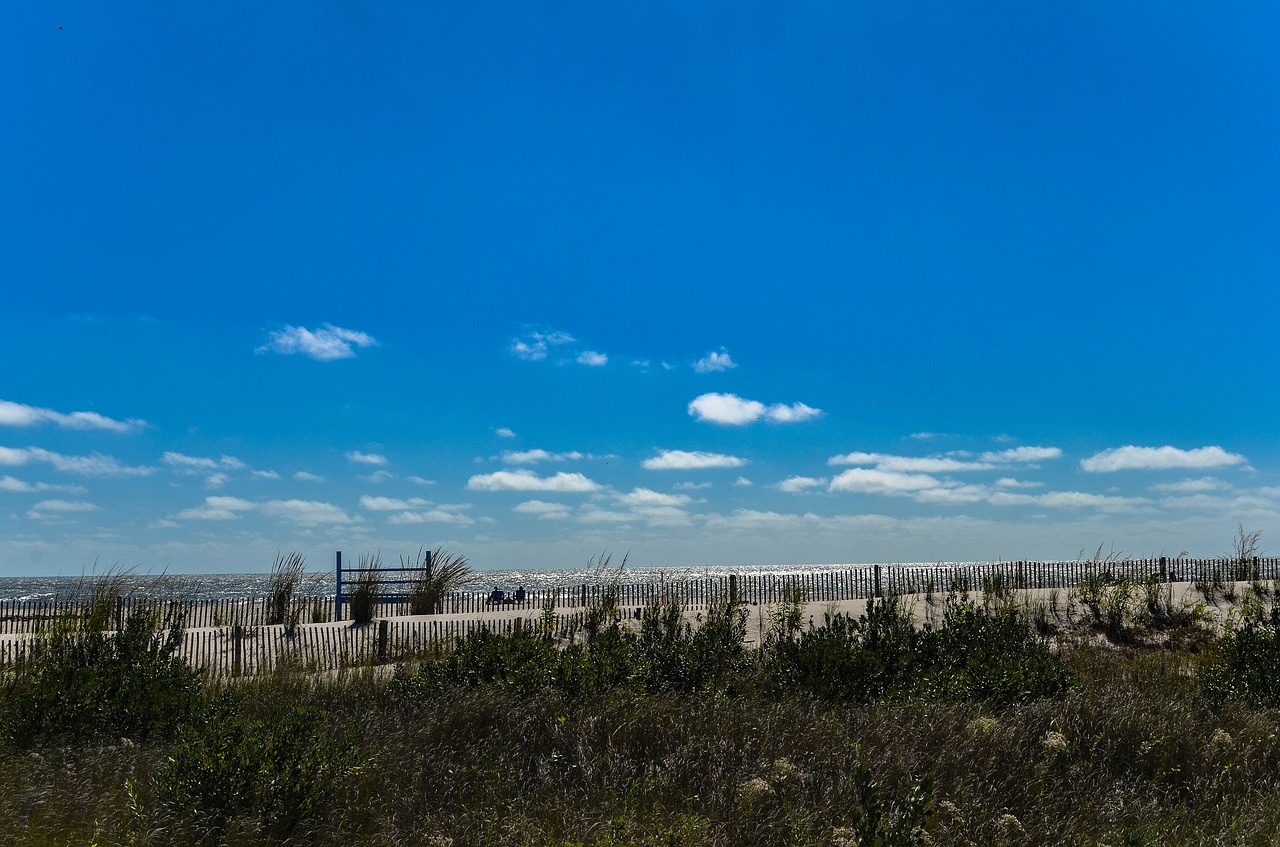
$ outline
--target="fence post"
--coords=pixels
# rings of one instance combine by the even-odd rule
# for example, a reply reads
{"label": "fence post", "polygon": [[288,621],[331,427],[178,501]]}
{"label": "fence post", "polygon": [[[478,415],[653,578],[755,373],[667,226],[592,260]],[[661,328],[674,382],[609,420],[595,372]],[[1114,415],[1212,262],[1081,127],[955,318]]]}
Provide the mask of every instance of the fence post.
{"label": "fence post", "polygon": [[729,574],[729,605],[737,605],[738,600],[737,576],[733,574]]}
{"label": "fence post", "polygon": [[585,583],[581,585],[580,594],[580,602],[579,604],[580,608],[585,608],[587,605],[587,586]]}
{"label": "fence post", "polygon": [[379,662],[386,662],[388,654],[388,644],[389,622],[386,618],[379,620],[377,653]]}
{"label": "fence post", "polygon": [[881,568],[879,564],[876,564],[874,573],[875,587],[874,595],[877,599],[882,597],[881,580]]}
{"label": "fence post", "polygon": [[1160,579],[1162,582],[1167,580],[1167,558],[1164,556],[1160,556],[1159,559]]}
{"label": "fence post", "polygon": [[335,610],[334,620],[339,623],[342,619],[342,591],[343,587],[342,566],[342,551],[336,551]]}
{"label": "fence post", "polygon": [[243,668],[243,649],[244,625],[236,624],[232,629],[233,646],[232,655],[232,675],[237,676],[241,675]]}

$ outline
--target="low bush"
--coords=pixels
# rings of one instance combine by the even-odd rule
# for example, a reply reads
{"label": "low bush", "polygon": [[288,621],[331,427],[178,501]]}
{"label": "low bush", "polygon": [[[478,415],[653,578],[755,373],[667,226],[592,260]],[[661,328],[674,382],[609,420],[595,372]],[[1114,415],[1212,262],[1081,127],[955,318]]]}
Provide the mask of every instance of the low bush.
{"label": "low bush", "polygon": [[1242,700],[1272,708],[1280,706],[1280,606],[1273,606],[1266,617],[1247,617],[1240,626],[1226,633],[1219,641],[1214,649],[1201,677],[1203,690],[1210,701],[1219,704],[1232,699]]}
{"label": "low bush", "polygon": [[126,618],[123,628],[114,634],[101,630],[95,617],[63,620],[37,650],[38,658],[20,667],[5,685],[5,708],[0,722],[7,737],[24,744],[48,736],[84,736],[103,734],[140,738],[158,734],[170,735],[200,710],[203,702],[202,677],[175,653],[182,639],[182,621],[171,618],[164,621],[151,609],[136,609]]}
{"label": "low bush", "polygon": [[349,735],[335,739],[322,730],[320,711],[304,707],[276,708],[261,716],[250,716],[235,697],[224,695],[215,700],[205,720],[185,729],[173,754],[142,788],[131,784],[129,788],[135,810],[145,828],[190,833],[193,841],[216,841],[233,819],[244,818],[273,839],[287,837],[303,822],[318,817],[346,778],[359,770],[364,761]]}

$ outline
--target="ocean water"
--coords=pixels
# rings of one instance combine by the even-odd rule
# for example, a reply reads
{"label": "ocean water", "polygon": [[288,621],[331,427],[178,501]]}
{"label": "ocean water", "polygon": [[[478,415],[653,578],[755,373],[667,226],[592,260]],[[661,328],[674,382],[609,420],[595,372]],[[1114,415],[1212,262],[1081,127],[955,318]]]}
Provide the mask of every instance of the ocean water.
{"label": "ocean water", "polygon": [[[468,588],[486,592],[496,587],[510,591],[522,585],[528,590],[602,583],[618,577],[626,584],[659,584],[720,578],[730,574],[779,578],[847,571],[864,572],[874,570],[875,564],[713,566],[680,568],[583,569],[477,570]],[[130,578],[135,587],[148,594],[168,598],[203,601],[262,597],[267,594],[271,574],[258,573],[170,574],[159,576],[135,575]],[[0,601],[69,598],[84,593],[91,585],[94,577],[0,577]],[[300,593],[309,596],[332,596],[335,592],[335,574],[331,570],[306,574]],[[986,564],[970,562],[882,563],[899,571],[941,567],[947,568]]]}

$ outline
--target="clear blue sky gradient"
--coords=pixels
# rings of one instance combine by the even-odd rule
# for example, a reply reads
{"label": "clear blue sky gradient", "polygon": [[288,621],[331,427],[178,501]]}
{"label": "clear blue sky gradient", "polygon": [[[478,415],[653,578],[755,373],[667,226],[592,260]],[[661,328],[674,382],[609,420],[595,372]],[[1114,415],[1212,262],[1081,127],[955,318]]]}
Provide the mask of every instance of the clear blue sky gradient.
{"label": "clear blue sky gradient", "polygon": [[[1280,10],[1273,4],[638,2],[604,3],[13,3],[0,10],[0,287],[0,575],[78,572],[96,560],[183,572],[263,570],[280,550],[301,549],[321,568],[336,549],[396,556],[443,543],[483,567],[577,567],[606,549],[646,566],[1070,557],[1101,544],[1130,554],[1225,553],[1238,522],[1280,544],[1276,318],[1280,269]],[[724,467],[646,468],[666,451],[718,454]],[[288,341],[327,327],[347,330],[325,351]]]}

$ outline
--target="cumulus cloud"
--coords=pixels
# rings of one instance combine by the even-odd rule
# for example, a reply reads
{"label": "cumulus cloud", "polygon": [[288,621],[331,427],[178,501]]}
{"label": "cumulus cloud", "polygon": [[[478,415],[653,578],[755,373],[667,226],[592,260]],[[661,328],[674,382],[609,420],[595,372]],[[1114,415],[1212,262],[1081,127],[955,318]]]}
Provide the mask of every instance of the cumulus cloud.
{"label": "cumulus cloud", "polygon": [[753,487],[753,482],[744,476],[739,476],[733,484],[736,487]]}
{"label": "cumulus cloud", "polygon": [[411,525],[427,523],[441,523],[459,526],[467,526],[475,523],[474,519],[458,510],[459,507],[448,507],[443,506],[421,511],[406,511],[390,516],[387,520],[388,524],[399,525]]}
{"label": "cumulus cloud", "polygon": [[829,491],[877,494],[904,495],[924,490],[944,487],[939,480],[929,475],[886,471],[876,469],[855,468],[845,471],[833,478],[828,487]]}
{"label": "cumulus cloud", "polygon": [[0,447],[0,465],[21,466],[30,463],[46,463],[63,472],[89,476],[117,477],[128,476],[147,476],[153,474],[156,469],[152,467],[123,465],[117,458],[96,453],[86,456],[68,456],[36,447],[20,448]]}
{"label": "cumulus cloud", "polygon": [[1204,477],[1197,479],[1186,479],[1178,482],[1158,484],[1150,486],[1151,490],[1163,493],[1198,493],[1225,489],[1229,487],[1224,481],[1210,477]]}
{"label": "cumulus cloud", "polygon": [[801,476],[791,476],[776,485],[777,489],[788,493],[803,493],[812,489],[821,487],[827,483],[826,478],[820,478]]}
{"label": "cumulus cloud", "polygon": [[52,424],[64,429],[77,430],[101,430],[119,433],[130,433],[149,426],[145,420],[132,418],[123,421],[104,416],[96,412],[80,411],[68,413],[61,413],[51,409],[35,407],[10,401],[0,400],[0,425],[22,427],[34,426],[41,424]]}
{"label": "cumulus cloud", "polygon": [[18,493],[31,493],[49,491],[53,491],[76,494],[81,494],[85,492],[86,488],[76,485],[66,485],[50,484],[41,482],[33,483],[18,479],[12,476],[7,475],[0,478],[0,491]]}
{"label": "cumulus cloud", "polygon": [[828,459],[828,465],[870,465],[885,471],[932,473],[975,471],[983,471],[992,469],[993,465],[983,462],[970,462],[948,457],[911,457],[888,454],[855,451],[850,453],[833,456]]}
{"label": "cumulus cloud", "polygon": [[822,411],[802,403],[766,405],[758,401],[745,399],[733,394],[721,393],[706,393],[695,398],[687,407],[688,414],[700,421],[728,425],[744,425],[761,420],[777,423],[794,423],[809,420],[820,415]]}
{"label": "cumulus cloud", "polygon": [[537,500],[531,500],[520,503],[512,509],[518,513],[531,515],[541,520],[557,520],[567,518],[571,513],[570,507],[564,504]]}
{"label": "cumulus cloud", "polygon": [[233,469],[242,469],[246,466],[244,462],[233,456],[223,455],[218,461],[208,457],[194,457],[171,451],[166,451],[162,456],[161,462],[176,470],[194,473],[216,470],[220,468]]}
{"label": "cumulus cloud", "polygon": [[1007,489],[1022,489],[1043,487],[1043,483],[1034,481],[1024,481],[1013,478],[1002,478],[997,480],[995,484],[998,488]]}
{"label": "cumulus cloud", "polygon": [[1169,446],[1153,447],[1123,446],[1102,451],[1081,461],[1080,465],[1083,470],[1094,473],[1135,470],[1198,469],[1240,465],[1246,462],[1243,455],[1229,453],[1218,446],[1207,446],[1189,450],[1185,450]]}
{"label": "cumulus cloud", "polygon": [[259,354],[270,352],[288,355],[300,354],[317,361],[325,362],[356,357],[354,348],[376,346],[376,340],[366,333],[326,324],[313,331],[306,328],[287,325],[284,329],[269,333],[268,342],[254,350]]}
{"label": "cumulus cloud", "polygon": [[368,454],[357,451],[350,451],[344,454],[347,460],[354,463],[378,466],[386,465],[388,461],[384,455],[370,453]]}
{"label": "cumulus cloud", "polygon": [[306,471],[299,471],[294,474],[294,479],[306,482],[324,482],[326,478]]}
{"label": "cumulus cloud", "polygon": [[1024,463],[1042,461],[1061,457],[1062,451],[1056,447],[1023,446],[999,451],[992,451],[984,452],[980,457],[983,461],[999,463]]}
{"label": "cumulus cloud", "polygon": [[337,506],[326,502],[291,499],[289,500],[273,500],[262,504],[260,510],[263,515],[275,519],[305,526],[334,525],[344,525],[353,523],[353,519]]}
{"label": "cumulus cloud", "polygon": [[1143,498],[1134,498],[1073,491],[1058,491],[1033,495],[1004,492],[996,492],[989,498],[989,502],[996,506],[1031,505],[1049,508],[1059,508],[1074,509],[1090,507],[1097,508],[1121,508],[1128,509],[1149,502]]}
{"label": "cumulus cloud", "polygon": [[185,509],[173,517],[179,520],[196,520],[219,521],[232,520],[240,517],[239,513],[252,510],[257,506],[253,502],[239,498],[222,496],[205,497],[204,506]]}
{"label": "cumulus cloud", "polygon": [[573,343],[576,339],[567,333],[551,329],[530,329],[512,339],[508,348],[510,353],[517,358],[528,361],[537,361],[545,359],[551,347]]}
{"label": "cumulus cloud", "polygon": [[252,477],[259,479],[274,480],[282,479],[279,473],[273,470],[253,470],[251,473]]}
{"label": "cumulus cloud", "polygon": [[98,507],[91,503],[83,501],[72,501],[57,499],[51,499],[36,503],[32,508],[33,511],[66,513],[71,512],[82,512],[97,511]]}
{"label": "cumulus cloud", "polygon": [[408,500],[386,497],[378,497],[363,495],[359,501],[362,508],[375,511],[389,511],[406,510],[424,507],[430,505],[429,501],[421,498],[412,498]]}
{"label": "cumulus cloud", "polygon": [[686,495],[676,495],[660,493],[647,488],[637,487],[629,493],[617,495],[615,499],[619,504],[634,507],[677,507],[685,505],[691,502],[691,498]]}
{"label": "cumulus cloud", "polygon": [[505,451],[501,457],[503,461],[514,464],[534,464],[546,461],[554,461],[579,460],[587,457],[584,453],[574,451],[554,453],[541,449],[533,449],[525,451]]}
{"label": "cumulus cloud", "polygon": [[608,361],[608,357],[606,354],[594,351],[582,351],[576,358],[577,363],[591,367],[601,367],[607,365]]}
{"label": "cumulus cloud", "polygon": [[748,462],[744,459],[726,454],[698,451],[664,450],[654,457],[644,460],[642,467],[651,470],[677,470],[742,467]]}
{"label": "cumulus cloud", "polygon": [[516,433],[511,429],[507,427],[500,427],[495,430],[495,435],[500,438],[509,439],[516,437]]}
{"label": "cumulus cloud", "polygon": [[695,362],[693,366],[694,370],[699,373],[708,373],[724,371],[738,367],[725,348],[721,347],[719,351],[708,352],[705,356]]}
{"label": "cumulus cloud", "polygon": [[467,488],[471,490],[486,491],[540,491],[569,493],[590,492],[599,490],[600,486],[582,474],[561,472],[549,477],[540,477],[531,470],[503,470],[488,474],[474,475],[468,480]]}

